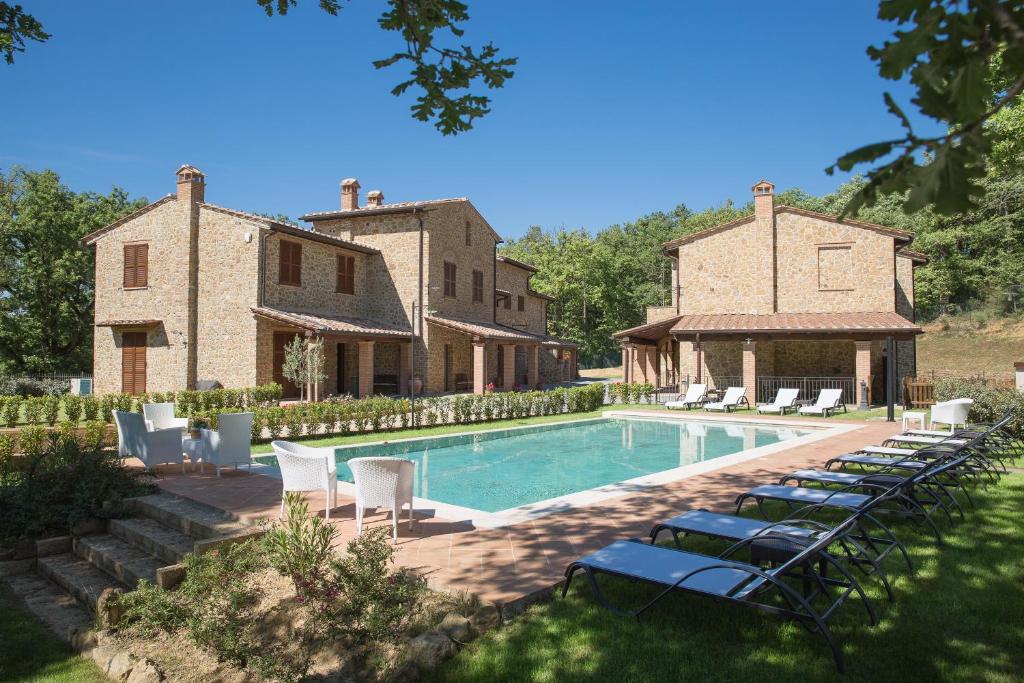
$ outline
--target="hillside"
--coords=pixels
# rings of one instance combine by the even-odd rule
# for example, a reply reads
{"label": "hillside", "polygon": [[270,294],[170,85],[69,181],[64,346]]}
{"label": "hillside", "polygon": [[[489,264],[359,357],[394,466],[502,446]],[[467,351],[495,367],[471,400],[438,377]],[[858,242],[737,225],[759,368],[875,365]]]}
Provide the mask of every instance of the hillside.
{"label": "hillside", "polygon": [[1012,378],[1014,361],[1024,361],[1024,320],[1015,317],[995,319],[987,321],[968,316],[942,318],[923,327],[927,331],[918,340],[918,376],[925,376],[932,373],[939,375],[983,375],[1006,379]]}

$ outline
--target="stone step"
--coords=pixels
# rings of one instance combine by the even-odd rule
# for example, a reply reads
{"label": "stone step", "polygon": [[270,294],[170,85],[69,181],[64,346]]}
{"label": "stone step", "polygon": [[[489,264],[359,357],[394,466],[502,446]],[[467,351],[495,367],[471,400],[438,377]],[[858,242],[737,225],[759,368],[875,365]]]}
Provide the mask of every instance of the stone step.
{"label": "stone step", "polygon": [[180,563],[185,554],[195,552],[195,539],[177,530],[164,525],[153,519],[140,517],[110,520],[108,529],[109,533],[147,552],[168,564]]}
{"label": "stone step", "polygon": [[35,573],[28,573],[10,577],[5,580],[15,596],[21,600],[32,614],[50,630],[78,651],[87,650],[95,644],[94,615],[82,607],[75,597],[56,584]]}
{"label": "stone step", "polygon": [[75,554],[117,579],[130,589],[134,589],[140,580],[144,579],[155,585],[157,581],[157,571],[168,564],[149,553],[125,541],[110,534],[99,534],[75,538],[74,549]]}
{"label": "stone step", "polygon": [[254,526],[243,523],[228,514],[198,502],[164,493],[158,493],[147,496],[129,499],[128,503],[137,514],[147,517],[196,539],[207,539],[251,535],[258,529]]}
{"label": "stone step", "polygon": [[108,574],[74,554],[68,553],[39,558],[37,562],[37,569],[40,574],[58,585],[75,598],[92,613],[96,613],[98,600],[106,588],[119,588],[124,589],[124,585]]}

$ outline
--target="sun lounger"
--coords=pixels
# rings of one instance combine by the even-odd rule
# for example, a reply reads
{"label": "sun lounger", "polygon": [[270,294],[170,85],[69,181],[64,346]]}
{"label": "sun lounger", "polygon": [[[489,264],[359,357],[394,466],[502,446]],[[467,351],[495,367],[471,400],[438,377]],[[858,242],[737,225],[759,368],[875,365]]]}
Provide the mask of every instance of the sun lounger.
{"label": "sun lounger", "polygon": [[756,412],[761,413],[769,413],[785,415],[787,411],[796,409],[795,403],[799,394],[799,389],[787,388],[780,388],[777,393],[774,401],[770,403],[758,404],[756,408]]}
{"label": "sun lounger", "polygon": [[732,410],[737,409],[742,405],[749,408],[749,403],[745,395],[745,387],[728,387],[722,401],[705,403],[703,406],[706,411],[720,411],[729,412]]}
{"label": "sun lounger", "polygon": [[833,415],[841,408],[846,413],[846,407],[842,400],[842,389],[822,389],[819,393],[816,401],[813,405],[801,406],[798,410],[798,414],[819,415],[826,417]]}
{"label": "sun lounger", "polygon": [[707,390],[706,384],[690,384],[685,394],[680,400],[667,402],[665,405],[667,409],[684,409],[688,410],[693,407],[702,405],[705,401]]}

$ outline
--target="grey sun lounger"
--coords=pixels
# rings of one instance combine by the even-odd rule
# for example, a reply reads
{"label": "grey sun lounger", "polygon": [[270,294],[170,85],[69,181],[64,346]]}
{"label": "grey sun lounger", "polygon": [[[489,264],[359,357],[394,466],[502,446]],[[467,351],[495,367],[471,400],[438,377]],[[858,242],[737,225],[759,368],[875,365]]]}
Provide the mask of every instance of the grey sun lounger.
{"label": "grey sun lounger", "polygon": [[[866,607],[871,624],[878,623],[874,608],[856,579],[824,551],[848,532],[851,524],[843,524],[815,539],[788,561],[770,570],[732,560],[725,556],[715,557],[652,545],[636,540],[618,541],[571,563],[566,568],[562,596],[567,594],[573,578],[579,571],[584,573],[598,602],[612,613],[622,616],[638,617],[670,593],[677,591],[753,608],[763,612],[798,621],[811,631],[822,635],[831,651],[837,668],[841,673],[844,668],[843,658],[826,623],[851,594],[857,593]],[[610,603],[595,578],[600,574],[621,577],[662,588],[654,597],[635,610],[626,610]],[[827,578],[813,571],[807,576],[817,588],[809,593],[800,593],[788,583],[798,570],[814,565],[823,560],[836,569],[842,578]],[[841,588],[834,596],[828,587]],[[815,605],[824,600],[824,608]]]}

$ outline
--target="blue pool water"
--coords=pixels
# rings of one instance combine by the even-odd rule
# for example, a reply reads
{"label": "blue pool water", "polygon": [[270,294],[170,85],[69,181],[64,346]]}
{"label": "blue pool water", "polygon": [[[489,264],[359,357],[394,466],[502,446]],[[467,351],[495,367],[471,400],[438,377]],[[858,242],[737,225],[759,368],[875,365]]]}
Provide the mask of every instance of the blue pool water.
{"label": "blue pool water", "polygon": [[[712,459],[802,436],[807,430],[734,423],[665,421],[638,419],[612,418],[384,444],[338,448],[338,480],[352,481],[351,471],[343,463],[350,458],[388,455],[408,458],[416,462],[415,496],[487,512],[495,512]],[[256,461],[276,467],[275,457],[256,457]]]}

